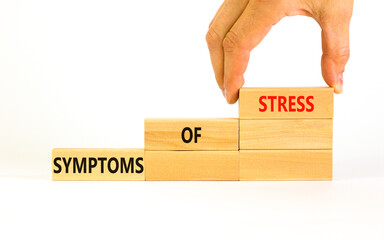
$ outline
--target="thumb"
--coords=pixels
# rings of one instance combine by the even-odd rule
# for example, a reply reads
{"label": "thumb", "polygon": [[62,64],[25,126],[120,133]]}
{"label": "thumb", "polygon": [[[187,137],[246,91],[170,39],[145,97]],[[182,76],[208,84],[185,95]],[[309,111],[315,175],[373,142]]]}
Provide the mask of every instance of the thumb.
{"label": "thumb", "polygon": [[329,86],[334,88],[334,92],[338,94],[342,92],[343,86],[343,74],[345,67],[350,55],[349,40],[349,26],[350,18],[338,16],[322,25],[322,48],[323,52],[321,64],[322,68],[322,74],[325,81]]}

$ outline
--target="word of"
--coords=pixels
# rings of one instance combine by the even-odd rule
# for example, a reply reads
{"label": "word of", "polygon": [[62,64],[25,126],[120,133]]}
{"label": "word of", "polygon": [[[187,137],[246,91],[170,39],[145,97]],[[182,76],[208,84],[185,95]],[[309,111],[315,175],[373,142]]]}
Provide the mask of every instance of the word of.
{"label": "word of", "polygon": [[[199,130],[200,132],[202,128],[200,127],[195,127],[194,130],[194,135],[192,129],[188,127],[186,127],[182,130],[181,135],[181,137],[184,143],[190,143],[194,137],[194,142],[197,143],[198,136],[199,137],[201,137],[201,134],[198,133]],[[189,137],[187,138],[185,137],[185,133],[187,132],[189,133]]]}

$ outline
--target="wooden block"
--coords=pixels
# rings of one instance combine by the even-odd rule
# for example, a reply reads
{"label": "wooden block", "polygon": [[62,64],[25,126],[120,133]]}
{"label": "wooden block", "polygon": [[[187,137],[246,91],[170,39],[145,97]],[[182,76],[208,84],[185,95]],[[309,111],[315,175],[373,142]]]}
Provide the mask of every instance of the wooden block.
{"label": "wooden block", "polygon": [[333,88],[327,87],[320,87],[318,88],[240,88],[239,99],[239,115],[240,119],[276,118],[333,118]]}
{"label": "wooden block", "polygon": [[240,150],[240,180],[332,180],[332,150]]}
{"label": "wooden block", "polygon": [[144,153],[143,149],[53,149],[52,154],[52,180],[115,180],[145,180],[144,161]]}
{"label": "wooden block", "polygon": [[145,150],[238,150],[238,119],[145,119]]}
{"label": "wooden block", "polygon": [[258,150],[273,149],[332,149],[332,144],[333,128],[332,119],[298,119],[264,120],[240,120],[240,149],[245,150],[250,150],[254,149]]}
{"label": "wooden block", "polygon": [[182,181],[191,180],[224,180],[228,181],[235,180],[239,180],[239,166],[238,151],[145,151],[146,165],[146,180],[184,180]]}

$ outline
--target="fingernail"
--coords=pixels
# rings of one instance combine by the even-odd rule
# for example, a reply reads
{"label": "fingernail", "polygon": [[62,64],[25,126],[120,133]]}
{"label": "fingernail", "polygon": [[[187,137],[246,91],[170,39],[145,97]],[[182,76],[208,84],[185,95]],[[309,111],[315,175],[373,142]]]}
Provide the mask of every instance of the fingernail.
{"label": "fingernail", "polygon": [[230,100],[226,89],[224,89],[224,96],[227,102],[229,103],[229,99]]}
{"label": "fingernail", "polygon": [[338,93],[342,93],[343,89],[343,73],[341,73],[340,75],[339,73],[338,79],[335,86],[335,93],[340,94]]}

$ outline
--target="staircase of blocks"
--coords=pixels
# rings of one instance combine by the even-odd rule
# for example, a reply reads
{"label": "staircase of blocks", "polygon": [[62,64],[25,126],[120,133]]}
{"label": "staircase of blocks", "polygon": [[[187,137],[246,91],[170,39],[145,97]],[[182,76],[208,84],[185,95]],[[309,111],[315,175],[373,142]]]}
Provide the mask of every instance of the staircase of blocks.
{"label": "staircase of blocks", "polygon": [[231,119],[145,119],[145,138],[144,149],[81,149],[57,148],[52,150],[52,180],[64,181],[81,180],[104,180],[191,181],[214,181],[297,180],[332,180],[333,110],[333,89],[328,87],[316,88],[241,88],[239,94],[239,117]]}

